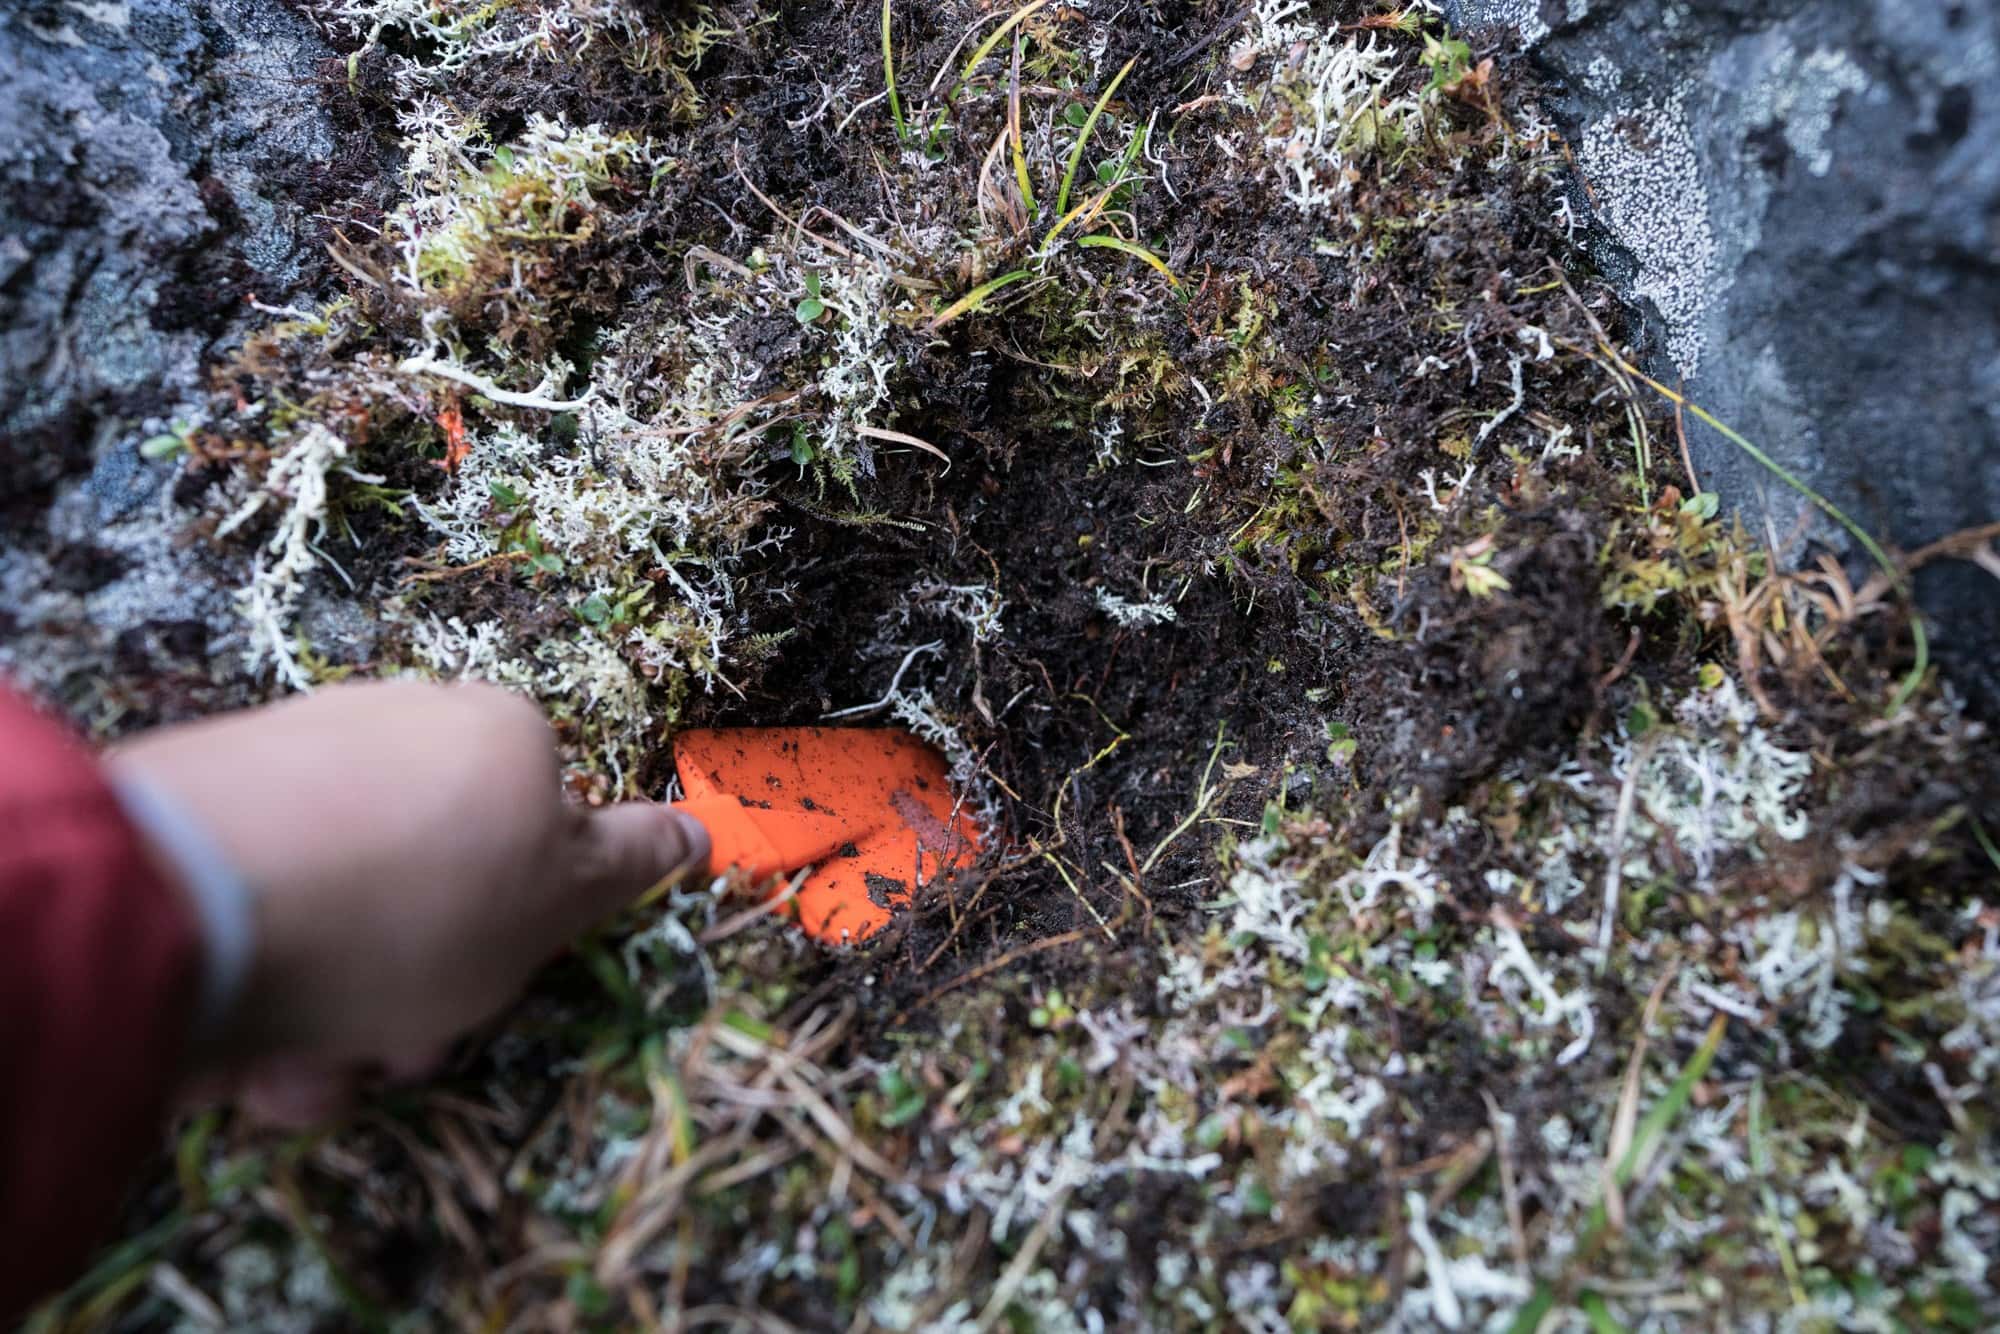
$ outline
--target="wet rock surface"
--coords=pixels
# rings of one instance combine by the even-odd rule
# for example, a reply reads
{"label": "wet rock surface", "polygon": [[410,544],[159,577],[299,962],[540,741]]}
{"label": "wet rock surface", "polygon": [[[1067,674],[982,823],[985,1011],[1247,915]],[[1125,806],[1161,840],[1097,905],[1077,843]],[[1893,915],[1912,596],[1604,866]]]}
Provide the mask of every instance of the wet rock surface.
{"label": "wet rock surface", "polygon": [[[1881,536],[1908,550],[2000,515],[2000,152],[2000,8],[1989,2],[1919,3],[1914,0],[1456,0],[1454,17],[1465,27],[1508,26],[1530,50],[1580,171],[1573,207],[1598,259],[1648,323],[1653,372],[1673,382]],[[1991,702],[2000,696],[2000,585],[1971,564],[1942,561],[1919,573],[1918,588],[1957,681]],[[1838,531],[1722,437],[1690,420],[1690,445],[1702,484],[1738,504],[1796,557],[1802,533],[1835,541]]]}
{"label": "wet rock surface", "polygon": [[226,594],[171,537],[161,494],[173,469],[141,459],[140,442],[194,413],[205,366],[259,314],[251,301],[275,307],[314,293],[325,280],[325,233],[337,221],[379,205],[380,159],[362,128],[337,124],[339,109],[323,90],[332,53],[303,19],[269,0],[105,0],[101,3],[13,3],[0,21],[0,310],[0,607],[0,662],[61,694],[74,678],[133,655],[163,675],[199,671],[228,622]]}

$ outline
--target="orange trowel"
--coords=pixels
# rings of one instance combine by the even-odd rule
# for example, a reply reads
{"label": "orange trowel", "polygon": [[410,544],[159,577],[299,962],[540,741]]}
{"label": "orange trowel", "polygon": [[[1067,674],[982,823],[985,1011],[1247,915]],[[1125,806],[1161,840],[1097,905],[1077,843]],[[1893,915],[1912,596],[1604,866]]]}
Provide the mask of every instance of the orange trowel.
{"label": "orange trowel", "polygon": [[958,804],[939,753],[909,734],[895,729],[805,727],[682,731],[674,739],[675,760],[684,796],[676,808],[698,819],[710,834],[714,871],[733,868],[769,897],[789,887],[789,874],[811,867],[787,909],[810,936],[827,943],[858,942],[883,926],[920,885],[969,862],[979,847],[980,832]]}

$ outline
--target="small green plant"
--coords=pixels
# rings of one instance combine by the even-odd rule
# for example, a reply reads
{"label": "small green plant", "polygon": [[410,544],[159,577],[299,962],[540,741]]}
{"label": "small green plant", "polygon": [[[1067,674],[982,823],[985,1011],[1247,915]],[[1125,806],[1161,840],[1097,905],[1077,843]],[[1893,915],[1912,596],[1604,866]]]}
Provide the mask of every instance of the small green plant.
{"label": "small green plant", "polygon": [[1035,1006],[1030,1012],[1029,1021],[1032,1026],[1039,1029],[1060,1029],[1075,1019],[1075,1012],[1059,989],[1051,989],[1041,1003]]}
{"label": "small green plant", "polygon": [[822,298],[821,281],[818,273],[809,271],[805,276],[805,284],[806,296],[795,306],[795,314],[800,323],[807,324],[817,322],[826,311],[826,306]]}
{"label": "small green plant", "polygon": [[802,469],[812,463],[816,454],[803,423],[794,423],[789,445],[789,458]]}
{"label": "small green plant", "polygon": [[1480,600],[1511,589],[1511,584],[1500,572],[1492,568],[1495,551],[1495,538],[1490,533],[1454,551],[1450,557],[1449,576],[1451,587]]}
{"label": "small green plant", "polygon": [[523,525],[519,533],[506,544],[504,550],[518,553],[526,557],[526,564],[536,572],[554,575],[562,573],[564,566],[561,557],[544,549],[543,542],[531,523]]}
{"label": "small green plant", "polygon": [[1891,698],[1886,712],[1897,713],[1915,694],[1929,673],[1930,659],[1928,639],[1920,610],[1914,608],[1914,596],[1901,566],[1894,562],[1873,536],[1835,504],[1791,472],[1747,438],[1680,393],[1640,371],[1606,343],[1596,354],[1608,359],[1611,365],[1703,422],[1846,530],[1862,547],[1881,570],[1897,593],[1912,605],[1910,624],[1914,660],[1911,669]]}
{"label": "small green plant", "polygon": [[[1132,193],[1134,166],[1146,140],[1146,129],[1140,126],[1121,155],[1100,165],[1092,175],[1103,188],[1086,201],[1069,204],[1076,177],[1098,120],[1138,61],[1136,56],[1124,63],[1089,109],[1075,102],[1064,113],[1065,121],[1079,130],[1059,182],[1055,217],[1030,260],[1037,265],[1052,253],[1056,241],[1073,223],[1086,233],[1075,240],[1080,247],[1112,249],[1133,256],[1162,274],[1176,291],[1181,285],[1178,276],[1159,254],[1139,242],[1106,232],[1089,232],[1108,211]],[[973,289],[933,317],[927,328],[932,331],[983,305],[989,296],[1015,281],[1032,276],[1034,268],[1011,270]],[[1022,49],[1018,35],[1014,55],[1014,78],[1010,93],[1008,136],[1013,148],[1016,180],[1024,205],[1032,213],[1036,206],[1019,135],[1018,78]],[[1024,17],[1032,5],[1014,17]]]}
{"label": "small green plant", "polygon": [[888,1129],[899,1128],[912,1122],[923,1114],[928,1104],[923,1088],[898,1066],[885,1066],[877,1075],[877,1088],[882,1100],[882,1109],[877,1119],[881,1126]]}
{"label": "small green plant", "polygon": [[1413,7],[1393,10],[1363,19],[1351,26],[1355,28],[1391,31],[1407,36],[1413,36],[1422,31],[1427,16],[1422,9]]}
{"label": "small green plant", "polygon": [[195,428],[191,423],[184,420],[176,420],[166,432],[149,438],[140,445],[140,455],[151,460],[162,460],[171,459],[190,451]]}
{"label": "small green plant", "polygon": [[1426,33],[1424,37],[1424,49],[1419,58],[1421,63],[1431,74],[1424,90],[1426,94],[1449,90],[1458,85],[1472,70],[1472,53],[1469,44],[1460,38]]}

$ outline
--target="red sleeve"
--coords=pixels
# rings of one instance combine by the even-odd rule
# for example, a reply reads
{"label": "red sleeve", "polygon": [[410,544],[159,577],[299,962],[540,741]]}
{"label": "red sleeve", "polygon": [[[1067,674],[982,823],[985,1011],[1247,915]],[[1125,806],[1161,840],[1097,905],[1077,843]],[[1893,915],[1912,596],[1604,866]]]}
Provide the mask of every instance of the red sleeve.
{"label": "red sleeve", "polygon": [[200,951],[196,925],[178,890],[153,866],[86,746],[0,684],[0,1326],[72,1278],[111,1224],[132,1175],[157,1144],[160,1118],[181,1058],[195,994]]}

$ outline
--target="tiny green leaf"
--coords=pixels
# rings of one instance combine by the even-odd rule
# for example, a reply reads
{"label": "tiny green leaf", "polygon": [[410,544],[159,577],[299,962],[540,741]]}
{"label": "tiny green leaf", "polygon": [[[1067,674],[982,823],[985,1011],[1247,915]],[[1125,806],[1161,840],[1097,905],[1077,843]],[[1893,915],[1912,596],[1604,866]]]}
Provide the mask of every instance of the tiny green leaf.
{"label": "tiny green leaf", "polygon": [[1705,521],[1713,519],[1719,511],[1719,498],[1716,492],[1700,492],[1684,500],[1681,506],[1681,511]]}

